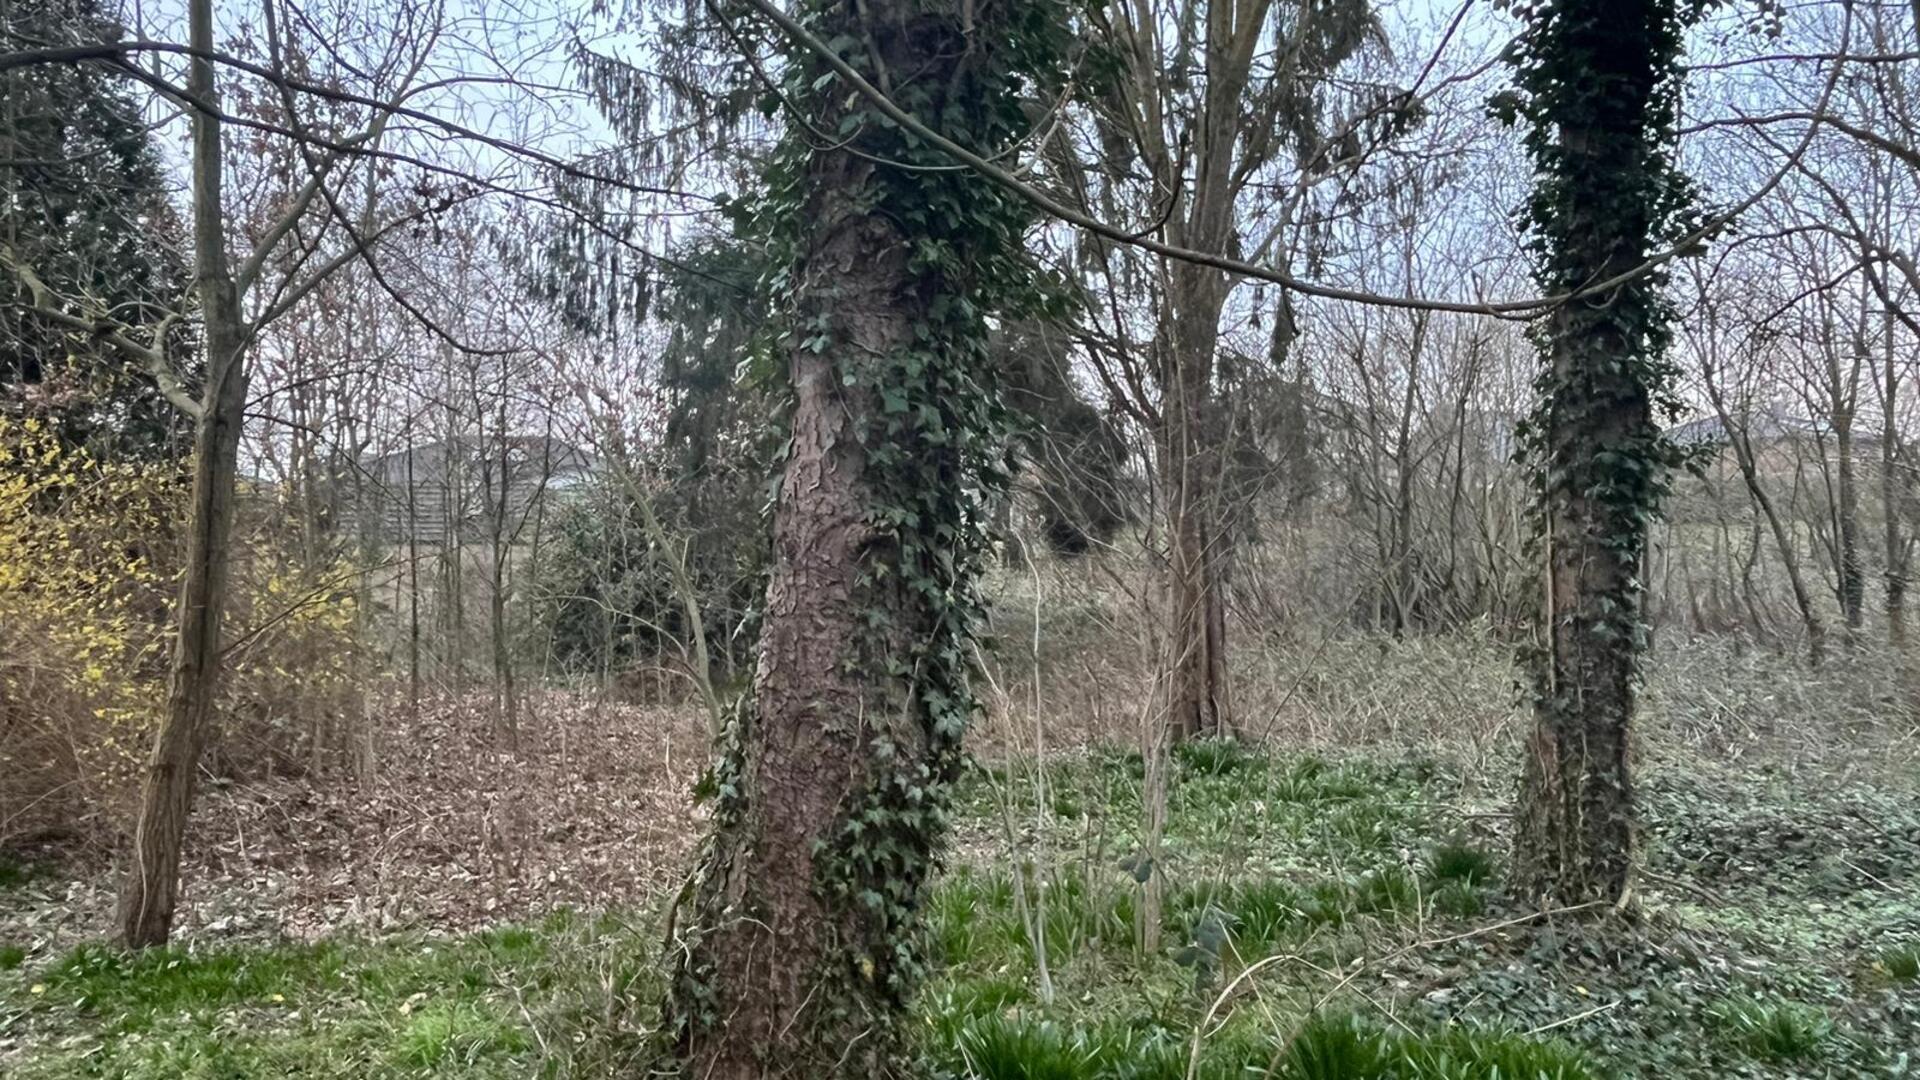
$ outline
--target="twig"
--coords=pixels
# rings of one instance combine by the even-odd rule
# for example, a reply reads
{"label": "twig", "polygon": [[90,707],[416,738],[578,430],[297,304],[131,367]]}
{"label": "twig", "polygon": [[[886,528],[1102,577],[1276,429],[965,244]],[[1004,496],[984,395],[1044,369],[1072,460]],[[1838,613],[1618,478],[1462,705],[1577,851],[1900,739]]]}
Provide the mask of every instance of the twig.
{"label": "twig", "polygon": [[1557,1020],[1528,1029],[1524,1034],[1528,1036],[1532,1036],[1580,1021],[1589,1017],[1610,1011],[1622,1004],[1620,999],[1612,1001]]}

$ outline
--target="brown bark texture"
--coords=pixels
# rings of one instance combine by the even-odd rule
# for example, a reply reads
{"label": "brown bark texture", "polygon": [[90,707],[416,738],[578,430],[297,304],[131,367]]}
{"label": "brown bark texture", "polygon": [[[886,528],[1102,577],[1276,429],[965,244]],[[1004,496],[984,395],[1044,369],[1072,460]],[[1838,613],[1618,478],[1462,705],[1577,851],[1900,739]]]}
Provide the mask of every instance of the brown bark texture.
{"label": "brown bark texture", "polygon": [[[186,562],[176,613],[177,628],[166,708],[143,779],[130,866],[120,891],[120,921],[123,941],[130,949],[164,945],[170,933],[179,896],[179,865],[200,754],[208,735],[221,667],[221,628],[226,599],[237,458],[246,396],[244,364],[245,334],[235,282],[228,268],[221,203],[221,133],[218,119],[199,112],[193,118],[193,207],[197,289],[203,318],[207,381],[197,421]],[[191,36],[195,47],[211,50],[213,42],[212,0],[197,0],[190,6]],[[190,66],[189,89],[199,100],[217,102],[212,62],[196,58]]]}
{"label": "brown bark texture", "polygon": [[[950,600],[930,591],[927,571],[877,519],[883,500],[909,486],[946,507],[974,498],[967,470],[940,440],[896,434],[880,388],[901,366],[894,359],[942,348],[923,337],[966,287],[913,263],[914,225],[875,209],[879,194],[902,182],[879,155],[814,145],[799,177],[804,194],[784,356],[791,393],[790,434],[773,513],[773,555],[751,696],[734,709],[712,781],[716,820],[699,868],[676,904],[669,960],[674,971],[666,1009],[668,1050],[686,1076],[712,1080],[893,1076],[903,1069],[895,1025],[919,970],[909,942],[944,820],[940,794],[959,766],[957,736],[935,734],[929,695],[965,695],[933,676],[929,648],[963,649],[964,633],[944,624]],[[923,87],[959,85],[954,65],[980,62],[960,48],[962,11],[882,1],[828,19],[866,42],[873,66],[898,78],[910,71]],[[916,557],[967,565],[977,556],[940,549],[937,538]],[[949,590],[967,591],[966,571],[950,568]],[[832,131],[839,120],[830,108],[815,126]],[[922,115],[940,115],[936,90]]]}

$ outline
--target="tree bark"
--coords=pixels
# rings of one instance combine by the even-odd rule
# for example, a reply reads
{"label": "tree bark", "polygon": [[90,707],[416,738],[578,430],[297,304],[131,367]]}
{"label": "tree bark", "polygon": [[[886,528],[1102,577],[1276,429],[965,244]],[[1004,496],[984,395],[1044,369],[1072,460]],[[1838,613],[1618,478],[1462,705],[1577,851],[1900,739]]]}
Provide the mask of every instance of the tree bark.
{"label": "tree bark", "polygon": [[1901,519],[1904,508],[1904,490],[1897,473],[1902,466],[1899,453],[1898,400],[1901,374],[1894,355],[1895,323],[1890,309],[1884,316],[1883,333],[1884,337],[1880,476],[1883,519],[1885,570],[1885,608],[1889,643],[1897,653],[1903,653],[1907,642],[1905,602],[1909,564],[1908,543],[1902,532]]}
{"label": "tree bark", "polygon": [[519,724],[517,691],[511,647],[507,605],[508,571],[515,531],[508,528],[511,497],[512,444],[503,396],[498,411],[496,436],[501,451],[491,466],[499,471],[499,490],[496,498],[488,469],[483,471],[483,481],[489,506],[492,532],[490,549],[489,618],[494,680],[494,707],[496,734],[514,753],[519,751]]}
{"label": "tree bark", "polygon": [[[1625,905],[1631,898],[1636,813],[1629,740],[1642,631],[1638,566],[1657,485],[1648,448],[1659,446],[1647,363],[1658,309],[1657,283],[1642,277],[1601,298],[1561,305],[1549,316],[1544,434],[1544,643],[1535,661],[1535,724],[1526,745],[1515,833],[1515,886],[1526,899],[1548,906]],[[1659,87],[1675,58],[1661,55],[1661,0],[1561,0],[1537,15],[1536,62],[1549,74],[1580,64],[1584,81],[1576,86],[1554,77],[1540,123],[1553,143],[1540,162],[1547,244],[1545,281],[1556,289],[1607,279],[1636,265],[1654,237],[1653,170],[1660,168],[1651,130]]]}
{"label": "tree bark", "polygon": [[[1228,734],[1232,728],[1227,665],[1225,584],[1230,538],[1224,513],[1225,434],[1213,388],[1219,317],[1227,293],[1224,277],[1210,269],[1182,264],[1169,268],[1169,326],[1163,327],[1161,470],[1167,510],[1169,627],[1172,635],[1169,727],[1176,740]],[[1221,246],[1210,205],[1196,208],[1202,231]]]}
{"label": "tree bark", "polygon": [[[713,775],[715,823],[698,869],[675,908],[665,1035],[685,1074],[706,1079],[892,1077],[903,1074],[895,1025],[919,972],[910,938],[943,832],[945,793],[960,765],[956,708],[967,710],[963,670],[969,630],[952,597],[969,595],[987,546],[969,538],[986,518],[966,441],[969,419],[990,410],[989,385],[953,368],[962,347],[941,337],[957,311],[976,303],[965,270],[930,271],[913,256],[928,224],[907,220],[900,201],[921,182],[885,163],[905,151],[882,132],[868,146],[812,145],[794,178],[800,192],[785,361],[791,391],[790,436],[775,501],[772,560],[751,698],[735,710]],[[993,33],[967,33],[972,7],[871,0],[863,8],[823,8],[821,31],[866,41],[872,71],[915,74],[917,111],[941,124],[973,107],[966,65],[990,65]],[[847,99],[837,89],[817,100],[816,129],[837,130]],[[902,523],[896,505],[907,490],[921,521]],[[939,411],[938,436],[913,418]],[[965,212],[970,192],[941,188]],[[937,396],[924,379],[940,371]]]}
{"label": "tree bark", "polygon": [[1225,565],[1218,513],[1217,454],[1202,444],[1205,422],[1192,416],[1187,408],[1169,403],[1168,410],[1180,413],[1167,437],[1163,468],[1167,471],[1169,562],[1169,628],[1171,633],[1170,730],[1176,740],[1227,734],[1231,726],[1227,679],[1224,577]]}
{"label": "tree bark", "polygon": [[[197,289],[203,316],[207,378],[197,422],[186,563],[176,614],[177,627],[166,708],[144,776],[130,868],[121,891],[120,918],[123,942],[131,949],[165,944],[172,926],[179,890],[179,864],[200,753],[205,743],[221,668],[220,637],[227,585],[237,459],[245,400],[245,336],[235,283],[228,267],[221,203],[221,122],[201,110],[192,117],[192,189]],[[189,94],[217,108],[217,86],[211,61],[198,56],[190,62]],[[213,44],[212,0],[194,0],[189,9],[191,42],[198,49],[211,51]]]}
{"label": "tree bark", "polygon": [[[1169,722],[1174,738],[1229,734],[1232,728],[1226,642],[1226,589],[1233,535],[1226,515],[1224,470],[1229,432],[1215,390],[1219,321],[1232,283],[1219,270],[1182,262],[1166,266],[1166,302],[1157,331],[1162,397],[1161,467],[1168,516],[1170,629],[1173,634]],[[1200,110],[1193,123],[1192,183],[1177,174],[1161,177],[1175,197],[1167,221],[1170,242],[1208,252],[1229,252],[1236,244],[1236,159],[1254,42],[1259,39],[1264,6],[1207,5],[1203,38],[1207,76]],[[1161,148],[1150,154],[1164,171],[1181,169],[1180,156]],[[1150,95],[1164,72],[1136,72]]]}
{"label": "tree bark", "polygon": [[858,792],[870,783],[869,727],[887,727],[903,754],[920,755],[927,747],[915,724],[904,724],[856,663],[857,642],[868,615],[860,583],[872,532],[867,516],[873,495],[854,417],[873,408],[870,394],[842,384],[841,371],[863,354],[883,355],[909,342],[914,313],[897,291],[906,276],[904,249],[889,224],[869,216],[853,197],[865,184],[872,165],[846,154],[821,154],[810,169],[816,234],[805,268],[807,300],[834,311],[846,337],[823,353],[801,346],[788,349],[789,377],[795,394],[790,453],[782,471],[774,522],[774,563],[767,595],[750,716],[742,717],[744,813],[716,837],[714,860],[694,901],[708,928],[692,961],[711,975],[715,1023],[690,1025],[681,1052],[695,1076],[716,1078],[832,1076],[840,1054],[879,1067],[858,1046],[874,1017],[809,1007],[841,974],[836,942],[863,940],[869,913],[827,904],[816,887],[815,855]]}
{"label": "tree bark", "polygon": [[1860,548],[1859,503],[1854,441],[1850,416],[1836,434],[1838,505],[1838,535],[1840,550],[1840,597],[1848,644],[1855,644],[1864,623],[1865,569]]}

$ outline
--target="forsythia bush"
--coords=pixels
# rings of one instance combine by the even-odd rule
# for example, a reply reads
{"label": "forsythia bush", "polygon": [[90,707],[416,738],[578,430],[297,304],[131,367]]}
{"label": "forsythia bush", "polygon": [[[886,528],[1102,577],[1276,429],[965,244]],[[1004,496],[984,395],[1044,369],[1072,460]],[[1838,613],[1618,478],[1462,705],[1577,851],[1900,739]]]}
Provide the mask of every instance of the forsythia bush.
{"label": "forsythia bush", "polygon": [[[103,462],[65,444],[37,421],[0,418],[0,843],[54,830],[106,838],[124,824],[165,698],[188,481],[174,466],[152,462]],[[352,576],[336,565],[316,573],[295,572],[270,531],[236,537],[235,586],[229,599],[230,674],[223,691],[222,767],[241,768],[264,757],[273,765],[306,760],[352,708],[354,635],[358,620]]]}

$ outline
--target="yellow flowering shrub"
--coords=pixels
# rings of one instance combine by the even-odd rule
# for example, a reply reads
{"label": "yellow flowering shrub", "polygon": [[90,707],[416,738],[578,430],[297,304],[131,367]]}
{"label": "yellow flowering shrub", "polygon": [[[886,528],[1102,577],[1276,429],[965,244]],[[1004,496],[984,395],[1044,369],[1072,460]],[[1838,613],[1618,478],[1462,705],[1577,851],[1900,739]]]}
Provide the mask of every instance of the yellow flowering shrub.
{"label": "yellow flowering shrub", "polygon": [[[52,830],[107,837],[125,821],[164,701],[189,478],[165,462],[102,462],[62,442],[39,422],[0,417],[0,842]],[[217,759],[227,769],[245,769],[250,755],[270,755],[275,766],[309,760],[337,717],[352,717],[354,636],[358,621],[349,567],[332,564],[317,572],[298,570],[274,532],[279,514],[243,512],[229,601],[229,673],[222,692],[224,741]]]}
{"label": "yellow flowering shrub", "polygon": [[183,485],[177,478],[149,465],[99,463],[67,447],[37,421],[0,419],[0,837],[31,831],[107,808],[132,781],[151,723],[164,703],[167,622],[176,552],[174,523]]}

